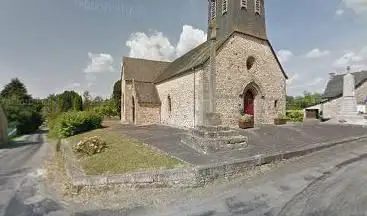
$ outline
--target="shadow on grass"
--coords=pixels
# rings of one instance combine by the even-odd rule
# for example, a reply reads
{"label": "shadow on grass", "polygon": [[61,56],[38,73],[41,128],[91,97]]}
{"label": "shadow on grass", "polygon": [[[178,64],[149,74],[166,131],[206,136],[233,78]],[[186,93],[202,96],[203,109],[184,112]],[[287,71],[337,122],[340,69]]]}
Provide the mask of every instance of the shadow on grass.
{"label": "shadow on grass", "polygon": [[24,135],[28,135],[31,137],[36,137],[31,140],[28,140],[28,138],[25,140],[15,140],[15,138],[10,139],[8,143],[6,145],[0,146],[0,149],[10,149],[19,148],[24,146],[33,145],[37,145],[42,143],[43,141],[43,134],[46,134],[48,131],[45,129],[39,129],[39,130],[33,133],[27,134]]}

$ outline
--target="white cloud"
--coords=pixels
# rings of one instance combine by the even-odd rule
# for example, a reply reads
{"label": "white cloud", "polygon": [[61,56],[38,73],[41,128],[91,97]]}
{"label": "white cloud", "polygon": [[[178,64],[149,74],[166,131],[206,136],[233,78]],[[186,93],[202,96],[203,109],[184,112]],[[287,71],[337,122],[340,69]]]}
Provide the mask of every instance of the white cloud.
{"label": "white cloud", "polygon": [[178,57],[184,54],[188,51],[205,41],[207,36],[206,36],[205,32],[199,29],[196,29],[188,25],[184,25],[181,33],[179,41],[176,46],[172,45],[168,38],[161,32],[154,32],[150,35],[140,32],[135,33],[131,35],[129,39],[126,43],[126,46],[130,48],[129,55],[130,57],[141,58],[156,60],[163,60],[168,61],[173,60]]}
{"label": "white cloud", "polygon": [[286,82],[288,83],[286,84],[290,86],[301,77],[300,76],[298,73],[297,73],[290,75],[289,76]]}
{"label": "white cloud", "polygon": [[339,9],[337,10],[336,11],[336,15],[340,15],[339,16],[343,14],[344,12],[344,10],[343,9]]}
{"label": "white cloud", "polygon": [[367,11],[367,0],[342,0],[342,1],[347,8],[351,9],[357,13],[358,14]]}
{"label": "white cloud", "polygon": [[279,50],[277,53],[277,55],[279,59],[280,62],[283,63],[284,63],[290,60],[291,58],[292,56],[293,58],[293,53],[289,50]]}
{"label": "white cloud", "polygon": [[296,89],[310,87],[315,86],[323,82],[325,80],[321,77],[317,77],[308,82],[302,84],[289,86],[289,88],[298,88]]}
{"label": "white cloud", "polygon": [[349,66],[353,69],[358,70],[362,69],[367,68],[367,46],[358,51],[359,52],[353,52],[353,51],[345,53],[344,55],[333,62],[332,66],[339,69],[341,68],[345,68],[348,66]]}
{"label": "white cloud", "polygon": [[110,72],[114,72],[115,70],[112,64],[113,64],[113,59],[111,55],[109,54],[102,53],[98,54],[94,54],[90,52],[88,52],[88,56],[91,61],[85,69],[84,72],[87,73],[99,73]]}
{"label": "white cloud", "polygon": [[320,58],[326,56],[330,54],[330,51],[326,50],[322,51],[319,50],[321,49],[316,48],[312,50],[306,54],[306,57],[309,58]]}
{"label": "white cloud", "polygon": [[178,57],[184,54],[193,48],[204,42],[207,38],[207,33],[206,35],[204,31],[198,29],[194,29],[193,27],[188,25],[184,25],[180,37],[180,39],[176,47],[176,57]]}

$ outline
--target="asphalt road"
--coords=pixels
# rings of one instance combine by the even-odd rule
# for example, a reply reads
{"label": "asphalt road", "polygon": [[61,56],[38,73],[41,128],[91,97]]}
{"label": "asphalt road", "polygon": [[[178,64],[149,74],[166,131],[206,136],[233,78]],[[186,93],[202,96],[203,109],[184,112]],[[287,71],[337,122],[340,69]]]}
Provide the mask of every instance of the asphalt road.
{"label": "asphalt road", "polygon": [[49,215],[67,215],[63,209],[62,205],[50,198],[44,188],[42,182],[42,176],[44,172],[41,168],[42,162],[47,156],[48,150],[46,145],[44,145],[43,134],[34,134],[21,137],[16,142],[4,147],[0,148],[0,216],[26,216],[30,215],[34,216]]}
{"label": "asphalt road", "polygon": [[261,176],[255,177],[249,181],[232,185],[224,189],[218,189],[217,195],[204,198],[194,199],[185,203],[180,203],[180,201],[165,209],[155,210],[144,210],[140,209],[136,212],[132,211],[125,215],[178,215],[201,216],[233,216],[237,215],[294,216],[318,216],[316,215],[341,216],[351,215],[356,216],[367,215],[367,141],[360,141],[339,146],[320,152],[297,159],[289,161]]}
{"label": "asphalt road", "polygon": [[144,207],[129,209],[114,210],[92,209],[68,209],[44,190],[42,179],[43,171],[40,166],[47,155],[47,149],[40,134],[24,137],[24,141],[18,141],[16,145],[0,149],[0,216],[27,215],[58,215],[62,216],[71,215],[85,216],[90,215],[115,215],[138,216],[147,215],[151,216],[160,215],[164,216],[169,215],[209,216],[262,215],[270,216],[275,215],[301,215],[305,216],[326,215],[355,215],[367,215],[367,164],[367,141],[352,142],[335,147],[300,158],[288,161],[262,175],[246,180],[226,183],[218,188],[212,187],[208,189],[215,191],[214,195],[197,197],[190,199],[177,200],[167,207],[159,209]]}

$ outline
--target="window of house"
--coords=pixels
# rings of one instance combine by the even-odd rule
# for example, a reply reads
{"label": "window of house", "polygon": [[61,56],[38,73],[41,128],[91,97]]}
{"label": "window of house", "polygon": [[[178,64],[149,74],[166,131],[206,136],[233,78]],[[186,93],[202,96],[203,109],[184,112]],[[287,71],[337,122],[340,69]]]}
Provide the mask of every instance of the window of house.
{"label": "window of house", "polygon": [[278,100],[275,100],[274,103],[274,108],[277,108],[278,102]]}
{"label": "window of house", "polygon": [[168,106],[168,112],[171,113],[172,109],[172,104],[171,97],[169,94],[167,98]]}
{"label": "window of house", "polygon": [[212,20],[216,18],[216,0],[211,0],[210,3],[210,19]]}
{"label": "window of house", "polygon": [[257,14],[261,14],[261,0],[255,0],[255,13]]}
{"label": "window of house", "polygon": [[247,8],[248,4],[248,0],[240,0],[241,6],[241,8]]}
{"label": "window of house", "polygon": [[225,14],[228,10],[228,0],[223,0],[222,3],[222,14]]}

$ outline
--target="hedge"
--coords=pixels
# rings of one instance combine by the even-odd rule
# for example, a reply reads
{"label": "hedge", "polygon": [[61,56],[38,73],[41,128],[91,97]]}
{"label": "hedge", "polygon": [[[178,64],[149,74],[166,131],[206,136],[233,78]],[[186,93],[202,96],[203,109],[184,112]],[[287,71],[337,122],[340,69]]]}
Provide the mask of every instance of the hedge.
{"label": "hedge", "polygon": [[295,122],[303,122],[304,116],[304,114],[303,110],[287,110],[286,113],[288,120],[288,121]]}
{"label": "hedge", "polygon": [[50,134],[55,137],[64,138],[72,136],[88,131],[96,129],[101,127],[102,120],[102,116],[94,112],[90,111],[73,111],[64,113],[63,113],[56,117],[49,118],[47,123],[50,130]]}

